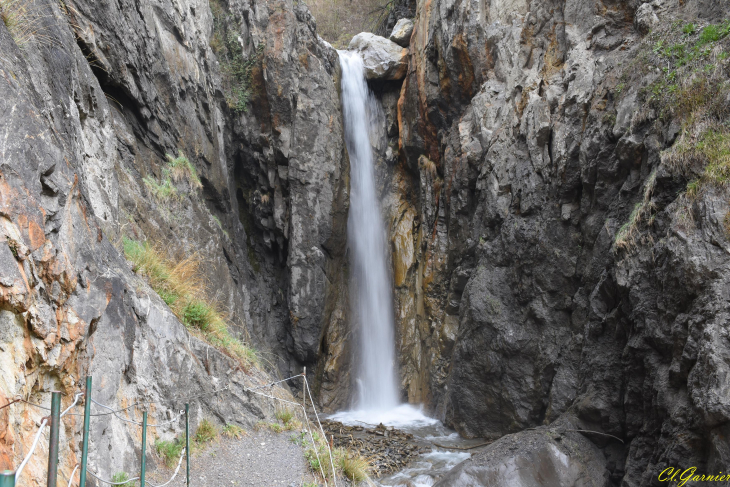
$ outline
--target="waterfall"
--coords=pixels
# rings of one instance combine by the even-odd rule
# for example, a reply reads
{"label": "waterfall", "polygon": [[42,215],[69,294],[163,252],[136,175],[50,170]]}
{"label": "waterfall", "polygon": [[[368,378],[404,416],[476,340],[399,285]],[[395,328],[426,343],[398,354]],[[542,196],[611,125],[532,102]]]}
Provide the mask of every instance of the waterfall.
{"label": "waterfall", "polygon": [[342,101],[346,144],[350,160],[351,176],[350,206],[348,222],[348,238],[351,251],[351,278],[353,293],[353,316],[359,325],[358,341],[359,357],[357,373],[358,391],[355,405],[357,409],[365,411],[384,411],[396,408],[399,403],[396,381],[397,369],[395,358],[394,327],[394,315],[390,277],[387,266],[385,230],[376,193],[373,154],[370,139],[371,119],[380,108],[377,101],[370,91],[365,80],[363,62],[358,53],[340,51],[339,55],[342,72]]}

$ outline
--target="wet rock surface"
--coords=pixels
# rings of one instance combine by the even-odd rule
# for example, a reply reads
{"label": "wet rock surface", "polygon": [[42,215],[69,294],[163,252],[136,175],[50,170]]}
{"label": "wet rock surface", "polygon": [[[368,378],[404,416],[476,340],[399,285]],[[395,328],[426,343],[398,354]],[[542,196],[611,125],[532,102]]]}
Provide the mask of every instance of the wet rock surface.
{"label": "wet rock surface", "polygon": [[576,432],[552,426],[505,436],[458,465],[434,486],[439,487],[486,487],[494,485],[508,485],[514,487],[608,487],[609,480],[603,455],[599,449],[590,441]]}

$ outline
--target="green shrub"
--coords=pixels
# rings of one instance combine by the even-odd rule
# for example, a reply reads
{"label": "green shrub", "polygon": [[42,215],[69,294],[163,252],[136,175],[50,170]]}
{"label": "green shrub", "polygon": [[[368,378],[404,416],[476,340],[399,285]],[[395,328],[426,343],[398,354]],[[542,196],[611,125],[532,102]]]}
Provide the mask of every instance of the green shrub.
{"label": "green shrub", "polygon": [[177,189],[168,177],[163,177],[162,183],[149,176],[142,178],[145,185],[153,196],[160,204],[171,200],[175,200],[179,197]]}
{"label": "green shrub", "polygon": [[182,451],[185,445],[184,439],[182,440],[177,438],[171,441],[156,440],[155,445],[158,454],[162,457],[165,464],[168,468],[172,468],[176,466],[182,453]]}

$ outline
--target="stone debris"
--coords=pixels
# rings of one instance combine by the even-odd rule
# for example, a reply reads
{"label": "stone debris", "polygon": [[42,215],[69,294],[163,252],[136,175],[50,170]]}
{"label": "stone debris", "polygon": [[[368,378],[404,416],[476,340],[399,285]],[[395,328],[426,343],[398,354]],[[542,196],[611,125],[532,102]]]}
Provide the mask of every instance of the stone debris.
{"label": "stone debris", "polygon": [[334,447],[347,449],[368,459],[373,468],[372,477],[380,477],[403,469],[420,454],[431,451],[429,444],[416,438],[412,434],[381,424],[371,428],[363,426],[350,426],[334,421],[326,420],[321,423],[328,437],[328,441],[332,439]]}

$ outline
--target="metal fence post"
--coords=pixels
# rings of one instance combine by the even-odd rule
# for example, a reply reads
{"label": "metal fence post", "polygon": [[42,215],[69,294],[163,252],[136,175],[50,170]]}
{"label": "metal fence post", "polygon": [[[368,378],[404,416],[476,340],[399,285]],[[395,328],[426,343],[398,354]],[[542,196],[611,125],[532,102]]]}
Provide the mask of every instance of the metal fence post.
{"label": "metal fence post", "polygon": [[49,441],[49,455],[48,464],[47,487],[57,487],[57,470],[59,458],[59,452],[58,448],[59,438],[60,416],[61,398],[61,393],[57,391],[52,391],[51,414],[51,427]]}
{"label": "metal fence post", "polygon": [[0,487],[15,487],[15,471],[6,470],[1,472],[0,473]]}
{"label": "metal fence post", "polygon": [[91,392],[92,384],[92,376],[87,376],[86,381],[85,404],[84,415],[83,432],[82,455],[80,476],[79,487],[85,487],[86,481],[86,475],[89,439],[90,417]]}
{"label": "metal fence post", "polygon": [[140,479],[140,487],[145,487],[146,460],[146,447],[147,425],[147,411],[143,411],[143,416],[142,444],[141,472]]}
{"label": "metal fence post", "polygon": [[186,486],[190,487],[190,466],[189,429],[189,403],[185,403],[185,440],[186,462]]}

